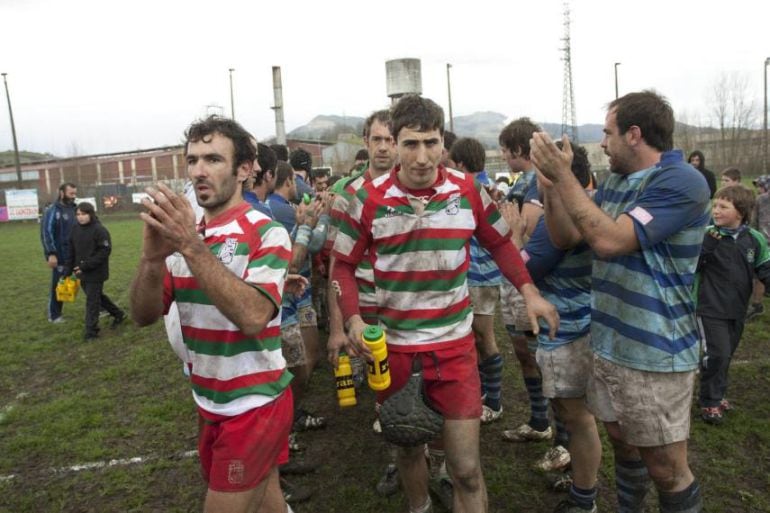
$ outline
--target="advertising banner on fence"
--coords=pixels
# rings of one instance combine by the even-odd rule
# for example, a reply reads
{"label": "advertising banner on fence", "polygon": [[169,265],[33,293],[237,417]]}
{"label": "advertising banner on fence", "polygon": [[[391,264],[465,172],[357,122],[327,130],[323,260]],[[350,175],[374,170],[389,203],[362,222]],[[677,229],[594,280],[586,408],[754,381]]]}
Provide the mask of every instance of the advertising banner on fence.
{"label": "advertising banner on fence", "polygon": [[37,190],[33,189],[23,189],[19,190],[5,190],[7,213],[7,218],[9,221],[29,219],[38,219],[38,199]]}
{"label": "advertising banner on fence", "polygon": [[97,211],[98,213],[98,207],[97,202],[95,197],[91,197],[81,198],[78,197],[76,200],[76,204],[78,204],[82,202],[86,202],[89,203],[93,205],[96,212]]}

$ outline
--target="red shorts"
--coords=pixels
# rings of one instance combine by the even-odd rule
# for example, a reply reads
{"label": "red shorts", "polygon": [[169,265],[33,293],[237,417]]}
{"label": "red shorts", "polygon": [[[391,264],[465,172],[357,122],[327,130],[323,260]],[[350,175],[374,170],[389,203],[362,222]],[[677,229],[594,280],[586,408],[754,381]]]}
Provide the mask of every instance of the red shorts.
{"label": "red shorts", "polygon": [[377,393],[377,402],[381,404],[391,395],[401,389],[410,377],[413,359],[420,358],[422,363],[426,394],[434,408],[447,419],[456,420],[479,418],[482,411],[480,385],[476,351],[474,345],[465,345],[461,347],[414,353],[389,351],[388,356],[391,379],[390,388]]}
{"label": "red shorts", "polygon": [[291,389],[287,388],[277,399],[265,405],[232,417],[218,416],[217,420],[200,417],[199,453],[203,477],[211,490],[225,492],[236,492],[249,490],[258,486],[267,476],[272,468],[288,461],[288,439],[293,419],[293,401]]}

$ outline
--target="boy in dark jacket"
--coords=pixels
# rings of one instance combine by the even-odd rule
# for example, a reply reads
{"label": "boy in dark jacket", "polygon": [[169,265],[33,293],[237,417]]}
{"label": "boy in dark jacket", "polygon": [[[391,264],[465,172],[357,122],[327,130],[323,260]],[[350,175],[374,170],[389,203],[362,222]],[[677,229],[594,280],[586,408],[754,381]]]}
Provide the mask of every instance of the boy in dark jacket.
{"label": "boy in dark jacket", "polygon": [[124,321],[126,316],[124,312],[111,301],[103,292],[103,286],[109,275],[108,261],[111,250],[111,242],[109,232],[98,220],[93,205],[86,202],[82,202],[77,206],[75,214],[77,223],[73,228],[70,238],[70,246],[71,250],[67,264],[67,273],[73,273],[81,282],[81,286],[86,294],[85,340],[95,339],[99,332],[99,322],[100,308],[106,311],[113,317],[112,326],[115,327]]}
{"label": "boy in dark jacket", "polygon": [[766,285],[770,287],[770,252],[764,236],[748,226],[754,203],[754,193],[745,186],[739,184],[722,187],[715,193],[712,214],[715,223],[707,228],[698,265],[699,279],[697,314],[703,329],[705,340],[704,357],[701,363],[700,397],[701,417],[707,423],[718,424],[722,421],[724,411],[731,409],[725,397],[728,381],[727,375],[730,362],[740,340],[744,325],[744,319],[752,290],[752,283],[754,275]]}

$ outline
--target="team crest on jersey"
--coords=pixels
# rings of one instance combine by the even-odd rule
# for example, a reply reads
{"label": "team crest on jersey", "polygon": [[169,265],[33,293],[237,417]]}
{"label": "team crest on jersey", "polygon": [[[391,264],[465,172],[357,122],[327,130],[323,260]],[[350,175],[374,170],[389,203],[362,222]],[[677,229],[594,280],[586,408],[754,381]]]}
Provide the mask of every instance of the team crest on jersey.
{"label": "team crest on jersey", "polygon": [[390,206],[387,206],[386,209],[385,217],[390,218],[390,217],[394,217],[400,215],[400,213],[394,208]]}
{"label": "team crest on jersey", "polygon": [[451,195],[447,201],[447,205],[445,211],[447,215],[458,215],[460,208],[460,201],[461,199],[459,193],[456,193]]}
{"label": "team crest on jersey", "polygon": [[231,263],[235,254],[238,243],[236,239],[231,238],[227,238],[220,248],[217,258],[224,264],[228,264]]}
{"label": "team crest on jersey", "polygon": [[746,256],[748,263],[752,263],[753,264],[755,260],[755,250],[753,249],[749,249],[747,252]]}

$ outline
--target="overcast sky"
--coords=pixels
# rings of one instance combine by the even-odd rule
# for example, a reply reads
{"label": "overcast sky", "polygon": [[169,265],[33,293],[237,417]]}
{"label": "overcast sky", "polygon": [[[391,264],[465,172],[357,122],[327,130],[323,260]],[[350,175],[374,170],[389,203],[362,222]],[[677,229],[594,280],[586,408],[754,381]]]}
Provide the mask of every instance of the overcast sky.
{"label": "overcast sky", "polygon": [[[178,144],[185,127],[214,103],[230,114],[229,68],[234,68],[235,118],[260,139],[275,134],[271,66],[282,66],[287,132],[319,114],[362,116],[386,105],[385,60],[408,57],[422,60],[423,94],[447,108],[446,63],[451,63],[452,104],[455,116],[490,110],[513,118],[527,115],[540,122],[561,122],[563,67],[560,49],[563,30],[562,2],[554,0],[514,1],[330,1],[138,0],[128,1],[83,0],[0,0],[0,72],[7,73],[20,149],[62,155],[99,153]],[[603,123],[605,104],[614,98],[614,64],[618,66],[620,93],[652,87],[668,96],[676,112],[708,123],[710,90],[720,73],[742,72],[749,81],[761,124],[763,65],[770,52],[770,1],[654,0],[631,2],[612,0],[572,0],[572,68],[578,123]],[[13,148],[5,98],[0,103],[0,150]]]}

